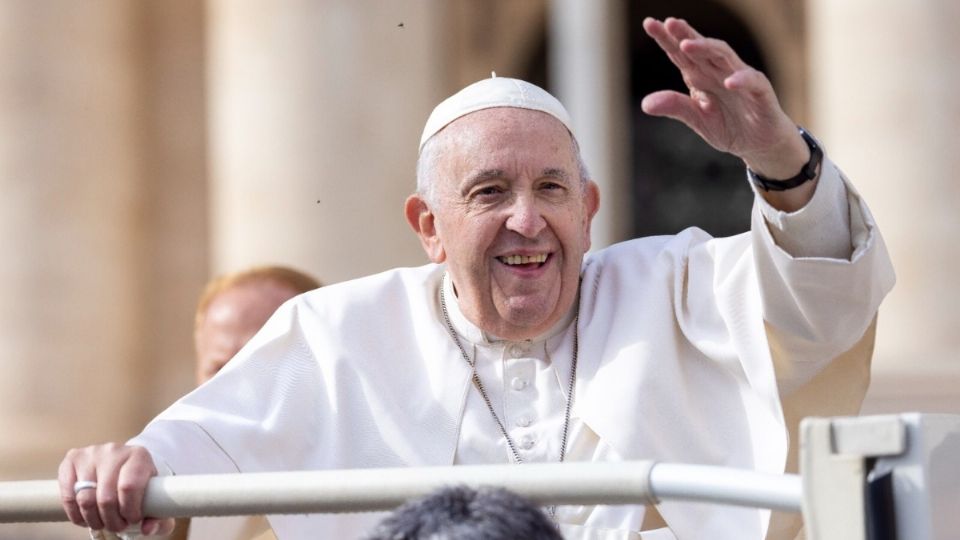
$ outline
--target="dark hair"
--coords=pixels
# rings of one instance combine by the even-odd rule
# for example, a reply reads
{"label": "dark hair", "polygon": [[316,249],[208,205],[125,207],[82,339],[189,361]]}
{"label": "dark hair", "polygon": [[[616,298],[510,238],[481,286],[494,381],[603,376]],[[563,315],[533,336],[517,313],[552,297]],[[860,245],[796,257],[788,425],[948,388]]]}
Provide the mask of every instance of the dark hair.
{"label": "dark hair", "polygon": [[504,489],[482,488],[474,489],[463,486],[443,488],[424,498],[409,502],[399,507],[379,524],[365,540],[563,540],[556,527],[541,509],[525,498]]}

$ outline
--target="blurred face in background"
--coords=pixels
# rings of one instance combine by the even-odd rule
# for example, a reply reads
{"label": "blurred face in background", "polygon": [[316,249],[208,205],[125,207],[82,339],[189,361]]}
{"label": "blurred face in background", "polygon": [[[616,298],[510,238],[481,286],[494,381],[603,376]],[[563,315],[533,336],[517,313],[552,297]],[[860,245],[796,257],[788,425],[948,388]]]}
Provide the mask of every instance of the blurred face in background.
{"label": "blurred face in background", "polygon": [[208,305],[203,319],[195,329],[196,379],[198,385],[212,378],[260,329],[281,304],[298,294],[292,287],[272,280],[262,279],[237,284],[217,294]]}

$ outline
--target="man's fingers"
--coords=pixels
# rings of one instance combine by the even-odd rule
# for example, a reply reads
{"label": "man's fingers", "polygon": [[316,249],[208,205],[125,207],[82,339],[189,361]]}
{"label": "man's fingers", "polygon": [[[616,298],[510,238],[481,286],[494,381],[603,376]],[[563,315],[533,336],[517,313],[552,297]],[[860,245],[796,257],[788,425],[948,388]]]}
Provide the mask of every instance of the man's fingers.
{"label": "man's fingers", "polygon": [[118,490],[119,514],[126,523],[135,523],[139,522],[143,519],[142,508],[142,504],[144,497],[144,492],[143,488],[129,478],[125,479],[122,472],[117,486]]}
{"label": "man's fingers", "polygon": [[62,505],[69,520],[76,525],[84,525],[83,518],[76,501],[74,490],[74,485],[77,480],[73,462],[71,457],[72,449],[61,463],[58,472],[58,484]]}
{"label": "man's fingers", "polygon": [[683,19],[667,18],[663,22],[648,17],[643,23],[644,29],[678,68],[689,91],[689,95],[668,91],[655,92],[645,97],[641,104],[642,110],[647,114],[675,119],[687,125],[713,147],[739,156],[749,162],[748,158],[760,155],[771,146],[770,140],[779,140],[786,130],[795,135],[792,123],[781,108],[771,84],[763,74],[746,64],[726,41],[704,37]]}
{"label": "man's fingers", "polygon": [[651,17],[647,17],[643,22],[643,27],[646,33],[652,38],[667,52],[675,52],[679,51],[679,42],[673,38],[667,30],[664,23]]}
{"label": "man's fingers", "polygon": [[738,69],[742,63],[735,55],[731,56],[728,52],[733,53],[728,47],[724,47],[725,43],[721,41],[707,38],[683,40],[680,44],[681,51],[695,64],[697,68],[708,74],[719,82]]}
{"label": "man's fingers", "polygon": [[141,532],[145,535],[151,536],[154,535],[168,535],[174,531],[176,521],[172,518],[165,518],[161,519],[157,518],[145,518],[141,524]]}
{"label": "man's fingers", "polygon": [[696,39],[704,37],[697,31],[685,20],[672,17],[669,17],[664,20],[664,26],[667,32],[678,42],[687,39]]}
{"label": "man's fingers", "polygon": [[[76,492],[75,497],[76,503],[79,508],[82,518],[80,525],[85,525],[92,529],[97,530],[103,529],[105,525],[101,518],[98,503],[97,489],[84,489]],[[82,467],[77,470],[77,479],[97,482],[97,476],[94,468],[88,467]]]}
{"label": "man's fingers", "polygon": [[101,518],[105,527],[112,532],[118,532],[126,529],[129,524],[121,515],[119,498],[117,490],[117,485],[119,474],[119,470],[122,465],[123,461],[116,462],[112,461],[103,462],[98,469],[97,504]]}
{"label": "man's fingers", "polygon": [[680,50],[699,65],[707,63],[714,67],[723,71],[725,76],[731,73],[748,67],[726,41],[711,38],[684,39],[680,44]]}
{"label": "man's fingers", "polygon": [[644,20],[643,25],[645,31],[658,45],[663,50],[674,65],[678,68],[682,70],[690,66],[690,62],[680,49],[680,44],[666,29],[664,23],[655,19],[649,17]]}
{"label": "man's fingers", "polygon": [[641,101],[641,108],[646,114],[671,118],[683,122],[695,130],[699,130],[699,107],[692,98],[688,95],[673,91],[663,90],[648,95]]}
{"label": "man's fingers", "polygon": [[644,20],[644,29],[655,40],[671,61],[682,73],[685,83],[693,90],[697,88],[716,93],[725,90],[724,81],[728,76],[736,71],[747,67],[727,43],[721,40],[703,37],[687,23],[681,19],[668,18],[664,23],[651,18]]}
{"label": "man's fingers", "polygon": [[768,97],[772,98],[774,94],[772,86],[768,78],[760,71],[751,68],[747,68],[733,73],[724,80],[724,86],[729,90],[747,93],[755,98]]}
{"label": "man's fingers", "polygon": [[156,469],[146,450],[142,448],[133,448],[129,457],[120,469],[117,484],[120,512],[124,520],[128,523],[138,523],[144,518],[142,505],[149,479],[156,475]]}

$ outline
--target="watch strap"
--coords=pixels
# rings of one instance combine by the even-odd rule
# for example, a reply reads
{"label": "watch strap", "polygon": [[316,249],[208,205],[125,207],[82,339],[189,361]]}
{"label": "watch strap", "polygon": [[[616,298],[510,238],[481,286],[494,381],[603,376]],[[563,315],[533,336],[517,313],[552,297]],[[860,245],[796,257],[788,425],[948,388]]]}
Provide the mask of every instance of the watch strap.
{"label": "watch strap", "polygon": [[765,191],[785,191],[799,186],[807,182],[816,178],[823,158],[823,152],[816,140],[803,128],[798,126],[799,133],[807,145],[810,151],[810,158],[797,175],[791,178],[780,180],[770,179],[762,176],[747,168],[748,176],[753,183],[759,188]]}

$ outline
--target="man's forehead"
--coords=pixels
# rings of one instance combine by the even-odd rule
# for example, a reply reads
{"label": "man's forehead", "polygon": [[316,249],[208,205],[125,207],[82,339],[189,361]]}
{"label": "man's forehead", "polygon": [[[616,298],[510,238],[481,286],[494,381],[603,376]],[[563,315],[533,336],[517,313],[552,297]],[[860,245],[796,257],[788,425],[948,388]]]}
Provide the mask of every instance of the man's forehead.
{"label": "man's forehead", "polygon": [[442,131],[431,144],[440,144],[433,152],[440,183],[462,191],[487,180],[509,180],[523,178],[551,178],[571,183],[579,177],[575,148],[570,134],[560,122],[544,114],[526,110],[514,110],[520,117],[510,117],[512,111],[500,110],[485,110],[460,118]]}
{"label": "man's forehead", "polygon": [[544,90],[528,82],[516,79],[493,77],[472,84],[440,103],[432,112],[425,126],[420,142],[420,152],[428,140],[454,121],[478,111],[497,108],[522,109],[542,112],[558,120],[572,136],[573,132],[569,115],[561,103],[553,96]]}

